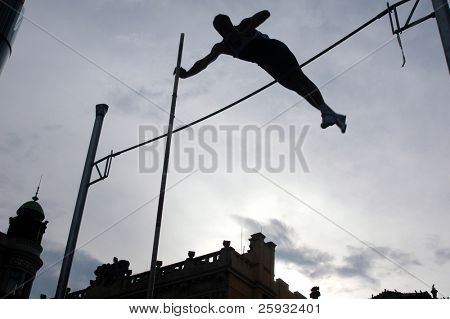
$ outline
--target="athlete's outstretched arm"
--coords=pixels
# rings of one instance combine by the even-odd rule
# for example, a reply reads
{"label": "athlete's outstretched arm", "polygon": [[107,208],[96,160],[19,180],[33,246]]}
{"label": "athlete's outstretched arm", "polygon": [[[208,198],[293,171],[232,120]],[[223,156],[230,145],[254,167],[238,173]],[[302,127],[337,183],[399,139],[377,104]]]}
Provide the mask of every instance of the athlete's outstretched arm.
{"label": "athlete's outstretched arm", "polygon": [[257,28],[258,27],[267,20],[270,16],[270,12],[267,10],[263,10],[250,17],[244,19],[237,25],[237,29],[241,32],[249,31]]}
{"label": "athlete's outstretched arm", "polygon": [[[223,49],[221,44],[217,42],[213,47],[211,51],[208,55],[194,63],[192,67],[187,71],[183,68],[180,68],[180,78],[184,79],[192,76],[197,74],[205,69],[209,64],[213,62],[217,59],[219,55],[223,53]],[[173,73],[175,74],[176,69]]]}

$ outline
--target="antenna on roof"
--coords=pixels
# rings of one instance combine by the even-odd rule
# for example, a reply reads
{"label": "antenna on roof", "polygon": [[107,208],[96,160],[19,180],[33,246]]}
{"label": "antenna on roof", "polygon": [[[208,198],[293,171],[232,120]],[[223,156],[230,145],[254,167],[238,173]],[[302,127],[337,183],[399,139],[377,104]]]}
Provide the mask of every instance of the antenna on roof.
{"label": "antenna on roof", "polygon": [[40,188],[41,183],[43,175],[41,175],[40,178],[38,186],[36,191],[35,196],[32,197],[33,200],[36,201],[39,199],[38,196],[38,195]]}

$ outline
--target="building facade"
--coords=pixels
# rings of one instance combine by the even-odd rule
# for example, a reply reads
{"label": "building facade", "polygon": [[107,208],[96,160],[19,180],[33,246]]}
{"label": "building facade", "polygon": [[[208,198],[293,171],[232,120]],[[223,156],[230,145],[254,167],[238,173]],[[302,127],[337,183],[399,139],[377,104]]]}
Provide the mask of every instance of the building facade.
{"label": "building facade", "polygon": [[[305,296],[298,292],[291,292],[287,283],[280,279],[274,279],[275,253],[276,245],[272,242],[264,242],[265,236],[259,232],[250,237],[250,248],[246,253],[240,254],[231,247],[229,241],[223,241],[223,249],[206,255],[195,257],[195,252],[190,251],[186,260],[163,267],[161,262],[158,262],[154,295],[159,299],[166,298],[215,298],[262,298],[275,299],[282,298],[286,299],[295,298],[305,299]],[[91,281],[90,286],[82,290],[68,293],[66,298],[146,298],[148,284],[149,272],[132,275],[127,261],[114,258],[113,264],[106,264],[99,266],[95,272],[96,279]],[[318,297],[318,286],[314,295]]]}
{"label": "building facade", "polygon": [[7,234],[0,232],[0,298],[29,298],[35,275],[43,263],[40,257],[43,249],[41,245],[43,235],[45,232],[47,224],[43,210],[37,201],[38,199],[36,195],[32,201],[24,203],[17,211],[17,216],[9,218],[9,226]]}

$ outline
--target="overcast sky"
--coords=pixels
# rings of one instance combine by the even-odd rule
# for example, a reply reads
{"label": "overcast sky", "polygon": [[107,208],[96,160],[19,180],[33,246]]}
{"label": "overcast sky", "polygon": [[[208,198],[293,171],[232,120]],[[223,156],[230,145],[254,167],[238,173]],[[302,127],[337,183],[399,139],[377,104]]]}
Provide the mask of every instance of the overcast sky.
{"label": "overcast sky", "polygon": [[[304,72],[318,84],[329,106],[347,115],[348,131],[343,136],[337,128],[320,129],[320,114],[291,91],[276,85],[188,132],[177,133],[176,141],[195,150],[194,166],[182,172],[171,164],[158,259],[167,264],[184,260],[191,249],[199,256],[220,249],[225,239],[238,251],[247,250],[249,235],[261,231],[277,245],[275,276],[289,283],[290,289],[309,296],[311,287],[319,285],[323,298],[367,298],[386,289],[402,291],[430,290],[433,283],[443,295],[449,296],[450,235],[448,231],[450,198],[449,76],[435,20],[427,21],[401,34],[407,62],[403,69],[398,41],[392,36],[388,17],[384,17],[345,43],[304,68]],[[266,8],[273,14],[259,29],[271,37],[284,41],[302,63],[386,8],[385,0],[247,1],[53,0],[27,1],[24,21],[0,80],[0,193],[0,231],[7,232],[8,220],[22,203],[31,199],[42,173],[43,179],[39,197],[49,223],[44,238],[44,265],[33,286],[33,298],[44,292],[53,297],[92,128],[96,104],[107,103],[110,107],[104,123],[97,158],[138,143],[140,126],[153,124],[162,130],[168,119],[179,35],[185,33],[183,64],[187,69],[221,39],[212,27],[213,16],[225,12],[235,22]],[[138,150],[115,158],[109,178],[89,189],[69,286],[76,290],[87,286],[97,265],[109,262],[115,257],[129,260],[134,274],[149,269],[157,204],[163,154],[159,152],[159,170],[143,174]],[[260,67],[224,55],[198,76],[179,82],[176,126],[195,120],[273,81]],[[240,154],[255,155],[256,146],[241,150],[241,133],[246,124],[258,127],[268,123],[307,134],[300,148],[308,169],[303,164],[274,174],[263,164],[259,173],[244,171]],[[201,171],[197,155],[205,151],[197,141],[202,125],[240,125],[231,141],[221,131],[212,147],[218,151],[218,168],[212,173]],[[415,17],[431,13],[431,1],[421,1]],[[273,144],[272,152],[291,153],[287,143]],[[399,10],[403,22],[411,4]],[[176,159],[189,164],[187,156],[177,154]],[[225,167],[232,162],[231,173]]]}

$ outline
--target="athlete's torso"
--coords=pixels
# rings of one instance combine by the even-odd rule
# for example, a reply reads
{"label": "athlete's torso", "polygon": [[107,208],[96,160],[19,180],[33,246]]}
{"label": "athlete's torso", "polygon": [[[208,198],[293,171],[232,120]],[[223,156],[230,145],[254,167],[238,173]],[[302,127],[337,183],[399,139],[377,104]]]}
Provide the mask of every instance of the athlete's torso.
{"label": "athlete's torso", "polygon": [[224,54],[230,55],[236,58],[247,61],[257,63],[258,61],[258,56],[257,52],[259,47],[265,42],[270,40],[268,36],[256,30],[252,30],[252,32],[245,32],[247,33],[238,32],[232,33],[224,38],[222,42],[220,43]]}

